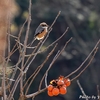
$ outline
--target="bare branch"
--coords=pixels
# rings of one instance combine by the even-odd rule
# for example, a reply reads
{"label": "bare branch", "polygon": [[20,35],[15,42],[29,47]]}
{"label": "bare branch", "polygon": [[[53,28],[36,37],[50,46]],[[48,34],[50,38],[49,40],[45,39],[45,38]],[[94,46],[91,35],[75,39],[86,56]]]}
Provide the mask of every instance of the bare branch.
{"label": "bare branch", "polygon": [[94,53],[89,62],[86,66],[81,72],[80,70],[80,73],[72,79],[70,80],[72,81],[79,77],[86,69],[87,67],[88,69],[88,67],[91,63],[93,60],[96,53],[97,53],[98,47],[94,49]]}
{"label": "bare branch", "polygon": [[77,83],[82,93],[86,100],[88,100],[88,99],[80,83],[78,79],[77,82]]}
{"label": "bare branch", "polygon": [[[29,10],[28,23],[26,33],[24,44],[23,48],[22,59],[21,69],[21,73],[23,73],[23,68],[25,59],[26,47],[28,39],[29,32],[31,21],[31,0],[29,0]],[[20,82],[20,90],[22,96],[23,94],[23,77],[22,75]]]}
{"label": "bare branch", "polygon": [[58,18],[61,12],[62,11],[59,11],[56,17],[53,22],[49,28],[49,30],[51,30],[54,24]]}
{"label": "bare branch", "polygon": [[18,37],[8,33],[6,34],[13,38],[17,39]]}
{"label": "bare branch", "polygon": [[25,95],[25,98],[28,98],[26,99],[34,97],[39,94],[45,91],[47,88],[43,88],[45,89],[41,89],[41,90],[31,94]]}

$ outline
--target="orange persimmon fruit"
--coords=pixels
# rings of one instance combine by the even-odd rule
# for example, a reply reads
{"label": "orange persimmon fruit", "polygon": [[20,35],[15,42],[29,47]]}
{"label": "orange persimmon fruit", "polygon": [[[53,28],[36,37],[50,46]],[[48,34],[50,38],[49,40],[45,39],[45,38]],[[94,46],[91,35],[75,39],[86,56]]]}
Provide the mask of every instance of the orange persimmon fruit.
{"label": "orange persimmon fruit", "polygon": [[52,91],[49,91],[47,92],[49,96],[53,96],[53,95]]}
{"label": "orange persimmon fruit", "polygon": [[64,79],[64,76],[59,75],[61,76],[57,79],[62,80]]}
{"label": "orange persimmon fruit", "polygon": [[62,80],[58,80],[57,85],[64,85],[64,81]]}
{"label": "orange persimmon fruit", "polygon": [[47,87],[48,91],[52,91],[54,87],[51,85],[50,85]]}
{"label": "orange persimmon fruit", "polygon": [[59,90],[60,94],[66,94],[67,92],[66,86],[62,86],[62,88],[61,86]]}
{"label": "orange persimmon fruit", "polygon": [[65,79],[64,78],[64,82],[67,87],[70,86],[71,82],[69,78]]}
{"label": "orange persimmon fruit", "polygon": [[59,89],[55,87],[54,89],[53,87],[52,93],[55,97],[56,96],[59,94]]}

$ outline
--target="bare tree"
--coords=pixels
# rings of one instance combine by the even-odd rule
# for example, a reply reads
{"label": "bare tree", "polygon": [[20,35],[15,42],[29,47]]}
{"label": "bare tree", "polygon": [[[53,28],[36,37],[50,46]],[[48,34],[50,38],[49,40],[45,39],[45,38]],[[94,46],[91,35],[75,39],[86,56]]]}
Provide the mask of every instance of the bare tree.
{"label": "bare tree", "polygon": [[[72,36],[69,40],[68,39],[63,47],[64,48],[59,48],[59,49],[53,58],[49,66],[45,72],[43,77],[42,78],[38,87],[38,90],[34,93],[28,94],[30,87],[36,77],[39,73],[42,68],[43,68],[45,63],[49,60],[50,56],[52,55],[59,44],[58,41],[60,41],[68,31],[68,26],[61,36],[52,43],[47,46],[44,50],[41,50],[41,48],[47,40],[49,37],[49,35],[52,30],[52,28],[55,23],[61,12],[60,10],[57,15],[51,25],[48,30],[48,34],[46,35],[44,39],[39,41],[36,46],[33,47],[28,44],[29,34],[30,30],[31,18],[31,0],[29,0],[28,16],[24,23],[23,24],[19,32],[18,36],[13,36],[15,35],[10,34],[10,19],[5,18],[7,21],[7,26],[5,32],[5,38],[7,35],[8,39],[8,43],[7,41],[8,48],[7,46],[8,52],[8,54],[6,58],[5,55],[5,46],[6,42],[3,46],[4,46],[4,48],[1,54],[1,58],[3,58],[2,63],[2,70],[3,68],[2,75],[2,82],[0,90],[0,95],[3,100],[10,100],[15,99],[14,96],[16,90],[20,82],[20,87],[19,100],[24,100],[29,98],[33,98],[33,100],[35,96],[43,92],[47,89],[48,84],[47,83],[47,79],[48,73],[50,69],[57,59],[61,54],[72,39]],[[74,77],[70,80],[72,81],[81,75],[91,63],[92,62],[95,55],[98,49],[98,46],[100,42],[100,40],[99,39],[97,43],[95,46],[88,56],[87,57],[79,67],[74,71],[69,74],[70,75],[64,76],[67,78],[73,75],[77,72],[79,72],[77,76]],[[42,64],[37,67],[34,72],[28,79],[24,79],[24,77],[27,73],[30,67],[30,66],[35,59],[37,55],[43,52],[44,52],[49,49],[50,47],[51,49],[51,50],[46,57],[42,63]],[[13,74],[9,78],[7,73],[6,75],[7,69],[7,67],[10,60],[10,57],[14,54],[17,49],[19,52],[19,58],[17,63],[9,68],[10,70],[11,68],[11,73],[9,74]],[[24,43],[21,43],[21,37],[23,29],[26,24],[27,24],[26,35],[25,33]],[[11,50],[10,47],[10,38],[14,38],[16,42],[13,48]],[[33,49],[33,50],[30,55],[26,53],[27,49]],[[45,82],[45,86],[42,90],[41,87],[44,80]],[[86,66],[83,69],[83,65],[87,62]],[[29,80],[31,82],[28,84]],[[15,74],[18,72],[19,74]],[[14,67],[14,71],[13,69]],[[16,75],[16,77],[14,76]]]}

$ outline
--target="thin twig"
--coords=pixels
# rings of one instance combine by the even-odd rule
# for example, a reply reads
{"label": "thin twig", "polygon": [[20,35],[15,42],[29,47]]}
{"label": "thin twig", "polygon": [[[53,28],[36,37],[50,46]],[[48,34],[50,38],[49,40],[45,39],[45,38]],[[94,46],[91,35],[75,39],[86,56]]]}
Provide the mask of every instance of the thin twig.
{"label": "thin twig", "polygon": [[78,79],[77,82],[77,83],[82,93],[86,100],[88,100],[87,96],[84,91]]}
{"label": "thin twig", "polygon": [[25,95],[25,98],[28,98],[26,99],[34,97],[39,94],[45,91],[47,88],[43,88],[45,89],[41,89],[41,90],[31,94]]}
{"label": "thin twig", "polygon": [[[12,99],[16,89],[19,82],[21,78],[21,74],[20,74],[15,81],[15,83],[12,88],[8,97],[7,100],[11,100]],[[23,73],[22,74],[23,76]]]}
{"label": "thin twig", "polygon": [[8,34],[8,55],[10,52],[10,22],[9,20],[9,24],[8,27],[9,25]]}
{"label": "thin twig", "polygon": [[94,49],[94,53],[90,60],[86,66],[81,72],[80,70],[80,73],[72,79],[70,80],[72,81],[79,77],[86,69],[87,67],[88,69],[88,67],[91,63],[93,60],[96,53],[97,53],[98,47]]}
{"label": "thin twig", "polygon": [[[24,47],[24,44],[20,43],[19,41],[15,39],[16,42],[18,42],[18,44]],[[37,46],[33,47],[30,47],[26,46],[27,49],[33,49]]]}
{"label": "thin twig", "polygon": [[100,100],[100,94],[99,85],[97,85],[97,94],[98,92],[97,96],[98,94],[97,99]]}
{"label": "thin twig", "polygon": [[[6,71],[5,61],[4,59],[2,67],[3,71],[3,77],[2,82],[3,94],[3,100],[6,100],[6,83],[5,82],[6,78],[5,80],[6,75],[5,77]],[[3,52],[3,57],[5,57],[5,49]]]}
{"label": "thin twig", "polygon": [[[29,0],[29,10],[28,23],[26,33],[24,44],[22,56],[22,60],[21,69],[21,73],[23,73],[23,68],[25,59],[26,47],[28,39],[29,32],[31,21],[31,0]],[[22,96],[23,94],[23,77],[22,75],[20,82],[20,90]]]}
{"label": "thin twig", "polygon": [[13,38],[17,39],[18,37],[8,33],[6,34]]}
{"label": "thin twig", "polygon": [[[11,77],[11,79],[14,79],[15,76],[18,68],[18,66],[20,63],[22,58],[19,56],[19,59],[16,65],[15,66],[13,73]],[[12,81],[9,82],[10,86],[12,85]]]}
{"label": "thin twig", "polygon": [[11,52],[11,50],[9,54],[5,59],[8,59],[9,62],[11,55],[12,55],[20,48],[16,48],[15,50]]}
{"label": "thin twig", "polygon": [[32,46],[33,42],[34,43],[36,39],[35,37],[29,45],[28,43],[28,46]]}
{"label": "thin twig", "polygon": [[[45,78],[45,85],[46,89],[48,85],[47,84],[47,80],[48,72],[50,68],[49,66],[48,69],[46,70],[48,70],[45,74],[41,80],[39,87],[39,91],[40,90],[42,83],[44,76]],[[58,50],[58,51],[54,57],[51,63],[56,59],[60,52],[60,50]]]}
{"label": "thin twig", "polygon": [[56,17],[53,22],[49,28],[49,30],[51,30],[54,24],[58,18],[61,12],[62,11],[59,11]]}
{"label": "thin twig", "polygon": [[46,73],[45,76],[45,87],[49,86],[47,84],[47,79],[48,73]]}
{"label": "thin twig", "polygon": [[[6,74],[7,69],[6,69],[8,65],[8,63],[10,58],[10,44],[12,44],[10,43],[10,34],[11,34],[11,29],[10,28],[11,28],[10,19],[9,17],[7,17],[7,20],[8,20],[8,25],[7,26],[9,27],[7,28],[7,33],[8,33],[7,38],[9,40],[7,41],[7,46],[8,46],[8,57],[7,57],[7,60],[4,65],[5,66],[5,74]],[[5,81],[6,81],[6,75],[5,75]],[[6,86],[6,82],[4,84]],[[6,92],[6,89],[5,89],[5,92]],[[6,96],[6,93],[5,93],[5,96]],[[8,13],[11,14],[11,13]],[[9,15],[8,16],[9,16]],[[5,97],[6,98],[6,97]],[[5,100],[5,99],[4,99]]]}

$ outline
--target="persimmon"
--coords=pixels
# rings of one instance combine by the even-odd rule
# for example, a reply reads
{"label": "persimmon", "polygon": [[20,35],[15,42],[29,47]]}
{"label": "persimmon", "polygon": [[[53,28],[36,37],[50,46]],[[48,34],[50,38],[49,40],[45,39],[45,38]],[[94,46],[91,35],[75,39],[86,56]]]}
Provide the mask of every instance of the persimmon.
{"label": "persimmon", "polygon": [[53,88],[52,93],[55,97],[56,96],[59,94],[59,89],[57,88]]}
{"label": "persimmon", "polygon": [[52,91],[54,87],[51,85],[50,85],[47,87],[48,91]]}
{"label": "persimmon", "polygon": [[66,86],[70,86],[71,82],[69,78],[65,79],[64,78],[64,82]]}
{"label": "persimmon", "polygon": [[49,96],[53,96],[53,95],[52,91],[49,91],[47,92]]}
{"label": "persimmon", "polygon": [[67,90],[65,86],[63,86],[59,88],[60,95],[61,94],[66,94]]}
{"label": "persimmon", "polygon": [[65,77],[60,75],[59,80],[63,80],[64,78]]}
{"label": "persimmon", "polygon": [[64,85],[64,81],[62,80],[58,80],[57,85]]}
{"label": "persimmon", "polygon": [[65,84],[61,86],[66,88],[66,85]]}

